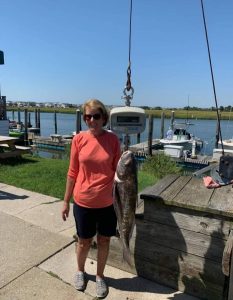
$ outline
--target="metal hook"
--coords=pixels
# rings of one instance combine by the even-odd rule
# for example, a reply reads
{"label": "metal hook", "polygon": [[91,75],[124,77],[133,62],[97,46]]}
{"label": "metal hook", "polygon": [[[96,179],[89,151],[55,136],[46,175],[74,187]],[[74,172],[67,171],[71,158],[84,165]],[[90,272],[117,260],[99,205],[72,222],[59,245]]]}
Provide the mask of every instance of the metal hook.
{"label": "metal hook", "polygon": [[[130,106],[131,100],[133,97],[134,92],[134,88],[131,86],[130,90],[128,91],[126,86],[125,89],[123,91],[124,96],[122,96],[122,99],[125,99],[125,104],[126,106]],[[127,94],[127,92],[132,92],[129,94]]]}

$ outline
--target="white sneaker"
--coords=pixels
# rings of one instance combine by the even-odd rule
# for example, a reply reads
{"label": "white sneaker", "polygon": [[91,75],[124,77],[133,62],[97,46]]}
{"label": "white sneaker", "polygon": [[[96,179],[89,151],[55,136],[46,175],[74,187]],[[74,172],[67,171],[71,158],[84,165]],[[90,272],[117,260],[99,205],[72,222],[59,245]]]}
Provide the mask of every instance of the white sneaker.
{"label": "white sneaker", "polygon": [[84,291],[86,287],[86,281],[84,272],[79,271],[75,274],[74,279],[74,284],[75,288],[79,291]]}
{"label": "white sneaker", "polygon": [[108,292],[108,287],[104,279],[102,278],[97,278],[96,281],[96,296],[99,298],[105,298],[108,294],[109,290]]}

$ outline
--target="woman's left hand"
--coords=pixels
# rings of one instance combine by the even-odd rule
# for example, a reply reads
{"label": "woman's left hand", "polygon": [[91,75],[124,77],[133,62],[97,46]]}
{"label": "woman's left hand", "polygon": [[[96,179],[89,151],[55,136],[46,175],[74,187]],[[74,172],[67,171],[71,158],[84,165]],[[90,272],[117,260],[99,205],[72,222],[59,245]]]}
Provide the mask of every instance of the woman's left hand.
{"label": "woman's left hand", "polygon": [[64,201],[64,202],[62,210],[62,218],[65,222],[66,220],[69,216],[70,206],[69,202]]}

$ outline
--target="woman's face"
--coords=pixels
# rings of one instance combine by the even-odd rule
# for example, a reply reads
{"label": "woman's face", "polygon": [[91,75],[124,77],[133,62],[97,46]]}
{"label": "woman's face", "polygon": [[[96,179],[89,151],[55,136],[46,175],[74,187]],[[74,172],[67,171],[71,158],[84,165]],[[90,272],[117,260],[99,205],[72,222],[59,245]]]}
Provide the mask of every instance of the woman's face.
{"label": "woman's face", "polygon": [[101,134],[103,131],[103,125],[105,121],[102,114],[100,110],[94,108],[88,107],[87,106],[85,112],[84,117],[85,121],[89,129],[92,134],[97,135]]}

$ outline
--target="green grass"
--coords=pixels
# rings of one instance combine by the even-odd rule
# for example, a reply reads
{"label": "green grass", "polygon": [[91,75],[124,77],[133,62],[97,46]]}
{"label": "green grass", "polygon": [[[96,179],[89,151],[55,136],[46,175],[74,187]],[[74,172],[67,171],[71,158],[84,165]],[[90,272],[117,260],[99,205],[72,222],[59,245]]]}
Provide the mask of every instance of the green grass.
{"label": "green grass", "polygon": [[176,162],[169,157],[170,156],[163,154],[165,153],[160,153],[153,156],[151,156],[147,157],[147,158],[142,166],[142,170],[147,174],[156,179],[154,180],[158,180],[164,177],[169,174],[176,174],[181,172],[181,168],[177,167]]}
{"label": "green grass", "polygon": [[139,192],[146,188],[146,187],[154,185],[158,180],[158,178],[157,178],[153,175],[152,175],[147,172],[140,170],[138,173],[138,190]]}
{"label": "green grass", "polygon": [[[4,183],[28,190],[51,196],[55,197],[59,199],[63,199],[64,194],[65,190],[67,170],[68,170],[69,160],[50,159],[37,157],[33,157],[29,155],[24,155],[21,159],[14,158],[8,159],[1,161],[0,166],[0,182]],[[138,175],[139,191],[143,190],[145,187],[153,185],[157,180],[154,175],[152,175],[147,172],[143,171],[139,171]]]}
{"label": "green grass", "polygon": [[28,190],[56,197],[57,198],[62,199],[64,195],[64,191],[66,182],[66,176],[68,168],[69,160],[60,160],[40,158],[38,157],[34,158],[28,155],[26,155],[19,159],[15,158],[7,159],[1,162],[0,167],[0,182],[8,184]]}
{"label": "green grass", "polygon": [[[32,157],[31,155],[25,155],[21,158],[16,158],[6,159],[0,163],[0,182],[4,183],[28,190],[51,196],[59,199],[63,199],[65,190],[67,170],[68,170],[69,160],[67,159],[59,160],[61,159],[52,159],[36,157]],[[180,169],[176,167],[174,162],[168,157],[162,154],[147,158],[143,166],[138,173],[138,188],[139,192],[145,188],[153,185],[160,179],[170,173],[177,173]]]}

